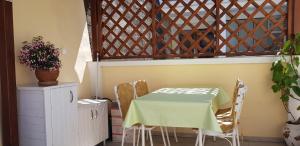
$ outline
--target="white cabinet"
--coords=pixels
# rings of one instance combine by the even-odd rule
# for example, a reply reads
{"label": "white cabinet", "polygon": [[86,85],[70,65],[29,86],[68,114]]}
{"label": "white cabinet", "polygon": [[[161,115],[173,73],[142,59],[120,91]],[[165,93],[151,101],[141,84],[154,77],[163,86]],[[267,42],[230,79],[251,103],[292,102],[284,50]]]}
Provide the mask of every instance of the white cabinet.
{"label": "white cabinet", "polygon": [[40,87],[32,85],[18,87],[18,110],[20,141],[20,146],[77,146],[79,142],[78,139],[78,110],[77,106],[78,96],[77,90],[78,86],[76,83],[64,83],[56,86],[44,87]]}
{"label": "white cabinet", "polygon": [[108,131],[108,105],[106,100],[95,100],[86,99],[78,101],[79,107],[79,140],[80,146],[94,146],[100,143],[105,141],[109,136]]}

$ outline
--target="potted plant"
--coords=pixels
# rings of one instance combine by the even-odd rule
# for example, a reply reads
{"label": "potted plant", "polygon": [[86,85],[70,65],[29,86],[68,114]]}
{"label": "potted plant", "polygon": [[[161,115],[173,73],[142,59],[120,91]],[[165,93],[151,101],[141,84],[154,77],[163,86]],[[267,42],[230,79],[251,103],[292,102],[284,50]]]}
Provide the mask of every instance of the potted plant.
{"label": "potted plant", "polygon": [[283,135],[286,142],[289,146],[300,145],[300,101],[299,72],[300,57],[296,55],[300,55],[300,33],[298,34],[290,36],[292,37],[287,41],[286,41],[283,47],[278,54],[279,56],[278,60],[273,62],[271,70],[273,73],[272,81],[274,82],[272,88],[275,93],[280,92],[281,94],[280,98],[283,103],[283,105],[289,116],[289,120],[283,130]]}
{"label": "potted plant", "polygon": [[27,41],[23,42],[23,46],[20,51],[20,55],[18,56],[20,63],[25,65],[29,67],[30,69],[35,71],[35,74],[39,82],[37,83],[41,86],[46,86],[55,85],[58,83],[57,79],[59,75],[59,69],[61,66],[61,62],[59,58],[60,53],[60,49],[56,48],[55,48],[54,44],[53,44],[49,42],[44,42],[42,36],[37,36],[39,37],[34,37],[31,42],[27,42]]}

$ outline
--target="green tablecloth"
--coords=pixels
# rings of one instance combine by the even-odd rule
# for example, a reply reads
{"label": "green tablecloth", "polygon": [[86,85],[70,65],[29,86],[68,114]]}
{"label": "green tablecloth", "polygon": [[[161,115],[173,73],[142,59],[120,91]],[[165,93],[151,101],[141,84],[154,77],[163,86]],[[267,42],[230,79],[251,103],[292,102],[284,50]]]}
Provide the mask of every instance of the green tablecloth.
{"label": "green tablecloth", "polygon": [[216,131],[221,132],[221,129],[216,120],[215,113],[219,106],[230,102],[230,98],[223,89],[219,88],[163,88],[146,95],[134,100],[131,104],[125,120],[123,124],[126,127],[131,127],[131,126],[139,123],[148,126],[180,127],[191,128],[199,128],[203,129]]}

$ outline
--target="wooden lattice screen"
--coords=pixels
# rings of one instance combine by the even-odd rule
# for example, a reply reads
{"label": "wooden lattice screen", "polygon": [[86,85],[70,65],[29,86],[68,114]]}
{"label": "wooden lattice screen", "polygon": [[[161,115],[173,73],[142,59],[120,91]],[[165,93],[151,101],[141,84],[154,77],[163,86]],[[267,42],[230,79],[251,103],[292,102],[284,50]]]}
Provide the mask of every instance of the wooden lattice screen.
{"label": "wooden lattice screen", "polygon": [[146,58],[152,56],[152,47],[151,43],[152,33],[151,29],[152,21],[151,17],[152,5],[151,1],[147,1],[125,0],[121,1],[117,0],[103,0],[101,6],[102,12],[102,21],[103,25],[102,30],[103,37],[101,53],[101,58],[134,58],[139,57]]}
{"label": "wooden lattice screen", "polygon": [[218,7],[219,8],[219,12],[217,17],[219,26],[218,29],[217,38],[219,38],[218,51],[219,54],[226,52],[226,55],[250,55],[269,54],[273,54],[277,52],[283,44],[284,40],[287,35],[287,22],[288,18],[287,11],[288,13],[287,7],[288,8],[287,0],[249,0],[241,2],[234,0],[230,0],[230,2],[226,3],[223,0]]}
{"label": "wooden lattice screen", "polygon": [[93,31],[98,31],[93,36],[93,52],[99,52],[101,59],[132,58],[177,58],[210,57],[222,55],[230,56],[243,55],[252,55],[275,54],[283,44],[288,32],[289,12],[291,0],[98,0],[93,1],[97,1],[97,5],[92,12],[97,13],[92,17],[94,24]]}

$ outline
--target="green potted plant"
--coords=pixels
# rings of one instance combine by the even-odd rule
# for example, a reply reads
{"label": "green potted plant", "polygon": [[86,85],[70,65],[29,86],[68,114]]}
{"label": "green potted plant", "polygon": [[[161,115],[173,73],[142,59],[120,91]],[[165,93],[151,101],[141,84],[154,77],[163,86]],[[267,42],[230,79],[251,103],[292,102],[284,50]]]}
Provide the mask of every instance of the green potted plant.
{"label": "green potted plant", "polygon": [[54,44],[53,44],[49,42],[44,42],[42,36],[37,36],[39,37],[34,37],[31,42],[27,42],[27,41],[23,42],[23,46],[20,51],[20,55],[18,56],[20,63],[30,67],[30,69],[35,71],[35,74],[38,80],[39,80],[38,84],[41,86],[46,86],[55,85],[58,83],[57,79],[59,75],[59,69],[61,66],[61,62],[59,58],[60,53],[60,49],[59,48],[55,48]]}
{"label": "green potted plant", "polygon": [[274,83],[272,87],[274,93],[280,92],[280,98],[282,102],[285,109],[289,115],[289,120],[284,128],[283,133],[286,142],[289,146],[296,145],[300,145],[300,138],[299,140],[300,132],[300,99],[299,74],[299,70],[300,59],[298,55],[300,54],[300,33],[292,35],[290,39],[286,41],[283,47],[278,54],[279,56],[277,60],[273,62],[271,70],[273,74],[272,80]]}

